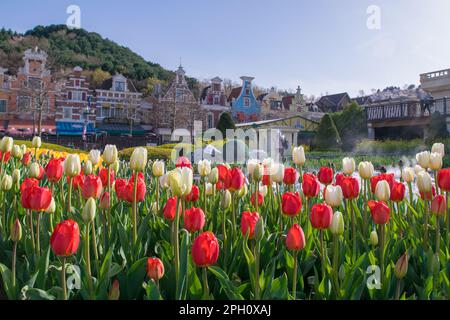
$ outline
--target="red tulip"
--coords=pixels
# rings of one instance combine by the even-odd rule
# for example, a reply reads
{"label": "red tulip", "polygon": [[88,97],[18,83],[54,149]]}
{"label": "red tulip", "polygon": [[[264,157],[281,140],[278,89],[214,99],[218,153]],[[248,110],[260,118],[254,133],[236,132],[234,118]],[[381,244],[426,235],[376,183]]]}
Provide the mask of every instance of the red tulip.
{"label": "red tulip", "polygon": [[168,199],[163,209],[164,216],[167,220],[172,221],[175,219],[177,203],[177,197],[172,197]]}
{"label": "red tulip", "polygon": [[[135,177],[134,173],[128,181],[118,178],[115,183],[115,187],[116,193],[119,199],[133,204],[134,198],[134,181]],[[146,192],[146,187],[144,179],[144,175],[141,171],[138,175],[137,183],[137,187],[136,202],[140,202],[144,201]]]}
{"label": "red tulip", "polygon": [[319,181],[323,184],[326,185],[331,184],[333,180],[334,172],[333,174],[333,169],[329,167],[321,167],[319,171],[317,176]]}
{"label": "red tulip", "polygon": [[[78,175],[72,178],[72,188],[76,190],[82,188],[85,177],[82,171],[78,174]],[[68,184],[70,180],[70,177],[66,177]]]}
{"label": "red tulip", "polygon": [[263,174],[262,179],[261,181],[264,186],[268,186],[272,184],[271,175],[268,168],[265,166],[263,169]]}
{"label": "red tulip", "polygon": [[183,167],[188,167],[188,168],[192,169],[192,165],[190,161],[187,157],[183,156],[180,156],[176,161],[176,167],[182,168]]}
{"label": "red tulip", "polygon": [[45,173],[47,177],[48,180],[53,183],[57,183],[61,179],[64,170],[62,162],[63,164],[64,159],[60,158],[54,159],[56,158],[52,158],[48,163],[45,169]]}
{"label": "red tulip", "polygon": [[296,169],[291,167],[287,167],[289,168],[285,168],[284,172],[284,176],[283,181],[286,185],[292,185],[296,183],[298,179],[298,173]]}
{"label": "red tulip", "polygon": [[23,208],[27,209],[31,209],[30,199],[31,189],[38,187],[39,183],[40,182],[36,179],[32,178],[26,178],[22,183],[20,187],[21,197],[21,203]]}
{"label": "red tulip", "polygon": [[426,193],[420,192],[419,192],[422,199],[422,200],[426,200],[431,201],[436,195],[436,190],[433,184],[432,186],[432,190]]}
{"label": "red tulip", "polygon": [[82,197],[85,199],[91,198],[91,197],[96,199],[99,198],[103,190],[101,179],[97,176],[90,174],[92,175],[87,175],[84,179],[84,181],[81,189],[82,191]]}
{"label": "red tulip", "polygon": [[389,174],[383,173],[373,177],[370,180],[371,188],[371,192],[374,193],[375,193],[376,186],[378,182],[382,180],[386,180],[388,183],[390,188],[392,189],[393,183],[395,178],[393,173]]}
{"label": "red tulip", "polygon": [[445,191],[450,191],[450,168],[445,168],[447,169],[442,169],[438,171],[437,180],[439,188]]}
{"label": "red tulip", "polygon": [[31,187],[40,185],[39,184],[39,181],[37,179],[31,178],[25,178],[23,182],[21,183],[20,187],[20,191],[22,194],[24,190]]}
{"label": "red tulip", "polygon": [[149,257],[147,260],[146,271],[148,277],[156,282],[160,280],[164,275],[164,266],[162,262],[159,258],[153,258]]}
{"label": "red tulip", "polygon": [[218,174],[218,181],[216,185],[216,188],[220,190],[228,189],[230,184],[230,171],[227,166],[219,164],[218,166],[217,164]]}
{"label": "red tulip", "polygon": [[184,225],[185,229],[192,233],[200,230],[204,227],[205,221],[205,215],[202,209],[200,208],[193,207],[185,210],[184,217]]}
{"label": "red tulip", "polygon": [[297,215],[301,212],[302,208],[302,200],[298,192],[296,193],[290,192],[286,192],[282,197],[282,212],[286,215],[293,217]]}
{"label": "red tulip", "polygon": [[0,161],[2,158],[4,163],[5,163],[9,161],[11,153],[9,151],[4,154],[4,158],[3,159],[3,154],[0,150]]}
{"label": "red tulip", "polygon": [[110,206],[110,193],[108,192],[104,192],[101,197],[100,200],[99,204],[99,208],[104,210],[109,208]]}
{"label": "red tulip", "polygon": [[37,177],[36,178],[37,180],[41,180],[43,177],[45,172],[44,168],[40,165],[39,166],[39,173]]}
{"label": "red tulip", "polygon": [[390,216],[390,209],[384,202],[380,201],[377,201],[371,200],[367,202],[370,209],[372,217],[373,220],[375,224],[385,224],[389,222]]}
{"label": "red tulip", "polygon": [[431,203],[431,213],[437,216],[444,216],[446,213],[447,208],[445,196],[441,195],[438,195],[434,197]]}
{"label": "red tulip", "polygon": [[229,190],[232,192],[240,190],[243,186],[245,181],[245,178],[243,173],[240,168],[236,167],[229,171],[230,177],[230,181]]}
{"label": "red tulip", "polygon": [[191,253],[192,251],[192,257],[195,264],[200,267],[205,267],[213,265],[217,262],[219,254],[219,244],[217,239],[213,233],[209,231],[201,233],[193,242]]}
{"label": "red tulip", "polygon": [[306,174],[303,174],[302,188],[303,192],[306,197],[313,198],[317,196],[320,190],[320,186],[318,181],[316,177],[312,174],[308,173],[304,173]]}
{"label": "red tulip", "polygon": [[357,179],[351,176],[346,176],[342,174],[338,174],[336,177],[336,184],[340,186],[342,190],[343,196],[346,199],[354,199],[358,197],[359,193],[359,183]]}
{"label": "red tulip", "polygon": [[54,254],[58,256],[67,257],[72,255],[76,253],[79,244],[80,238],[80,233],[78,225],[75,221],[71,220],[67,220],[58,224],[55,228],[51,237],[50,242],[51,247]]}
{"label": "red tulip", "polygon": [[254,235],[254,230],[257,223],[260,217],[258,213],[256,212],[251,213],[247,211],[242,213],[241,222],[241,231],[243,236],[246,236],[248,232],[249,234],[248,239],[252,239]]}
{"label": "red tulip", "polygon": [[21,200],[23,208],[29,209],[35,211],[45,211],[49,206],[51,202],[52,198],[52,194],[50,189],[37,186],[38,185],[33,185],[24,188],[21,194]]}
{"label": "red tulip", "polygon": [[333,213],[333,211],[331,207],[326,204],[314,204],[311,210],[310,220],[313,227],[313,228],[320,229],[328,229],[331,224]]}
{"label": "red tulip", "polygon": [[399,202],[403,200],[405,196],[405,193],[406,189],[404,184],[397,181],[394,181],[390,192],[390,200],[395,202]]}
{"label": "red tulip", "polygon": [[286,241],[285,243],[288,250],[297,251],[302,250],[305,246],[306,240],[305,242],[305,237],[304,233],[302,229],[298,224],[294,224],[289,230],[287,234]]}
{"label": "red tulip", "polygon": [[28,166],[30,164],[31,160],[31,154],[32,153],[28,152],[24,154],[22,159],[22,163],[24,166]]}
{"label": "red tulip", "polygon": [[[262,205],[264,201],[264,195],[260,192],[258,192],[258,206],[262,206]],[[256,203],[255,200],[256,196],[256,192],[252,194],[250,201],[252,205],[256,207]]]}
{"label": "red tulip", "polygon": [[[108,169],[106,168],[102,168],[99,172],[98,176],[100,177],[101,181],[103,186],[108,186]],[[113,170],[110,170],[110,183],[111,185],[114,183],[115,179],[115,174]]]}
{"label": "red tulip", "polygon": [[185,201],[190,202],[194,202],[198,201],[199,197],[199,189],[196,185],[192,185],[192,187],[191,192],[187,195],[185,197]]}

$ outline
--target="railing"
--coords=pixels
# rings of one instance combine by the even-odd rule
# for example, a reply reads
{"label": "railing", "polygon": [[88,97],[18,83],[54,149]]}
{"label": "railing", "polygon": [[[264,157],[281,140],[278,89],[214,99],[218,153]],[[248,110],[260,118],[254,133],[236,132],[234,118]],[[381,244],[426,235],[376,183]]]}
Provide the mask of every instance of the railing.
{"label": "railing", "polygon": [[448,103],[446,98],[441,98],[443,99],[415,101],[410,101],[386,103],[375,105],[366,106],[365,110],[366,112],[366,118],[368,122],[387,120],[393,120],[410,119],[428,117],[435,112],[438,112],[442,114],[450,114],[447,105]]}

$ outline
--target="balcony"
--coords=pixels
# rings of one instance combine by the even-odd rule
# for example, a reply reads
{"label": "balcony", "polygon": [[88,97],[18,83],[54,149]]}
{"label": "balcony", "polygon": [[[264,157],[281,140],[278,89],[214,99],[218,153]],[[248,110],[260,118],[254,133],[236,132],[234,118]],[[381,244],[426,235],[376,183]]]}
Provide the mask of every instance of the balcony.
{"label": "balcony", "polygon": [[446,70],[441,70],[423,74],[420,75],[420,80],[422,88],[426,91],[430,92],[434,98],[441,98],[446,96],[450,97],[450,69],[444,69]]}

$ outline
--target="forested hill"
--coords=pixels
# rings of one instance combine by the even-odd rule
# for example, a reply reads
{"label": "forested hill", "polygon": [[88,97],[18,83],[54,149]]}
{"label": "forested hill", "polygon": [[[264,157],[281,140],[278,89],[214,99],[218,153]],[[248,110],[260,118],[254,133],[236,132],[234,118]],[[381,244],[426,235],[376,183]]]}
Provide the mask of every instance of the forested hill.
{"label": "forested hill", "polygon": [[[151,94],[156,83],[160,83],[164,89],[173,77],[173,72],[165,69],[158,64],[146,60],[128,48],[120,45],[93,32],[89,32],[83,29],[69,29],[64,25],[51,25],[49,26],[38,26],[22,34],[10,30],[0,29],[0,66],[8,68],[10,73],[14,74],[23,63],[22,59],[24,50],[38,46],[49,54],[49,66],[54,71],[67,70],[76,66],[81,66],[92,77],[94,82],[118,72],[132,79],[139,90]],[[191,87],[196,87],[197,80],[190,78],[188,80]]]}

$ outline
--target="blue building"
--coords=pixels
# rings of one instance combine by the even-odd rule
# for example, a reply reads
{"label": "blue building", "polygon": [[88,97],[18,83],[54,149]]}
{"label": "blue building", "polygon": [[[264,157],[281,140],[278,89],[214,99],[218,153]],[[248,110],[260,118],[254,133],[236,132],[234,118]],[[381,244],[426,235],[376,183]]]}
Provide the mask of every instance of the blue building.
{"label": "blue building", "polygon": [[243,82],[242,86],[232,90],[228,98],[228,101],[231,107],[232,116],[238,124],[239,123],[250,121],[255,121],[259,120],[261,112],[261,107],[254,94],[252,84],[253,77],[242,76],[241,78]]}

